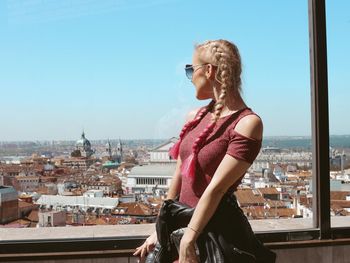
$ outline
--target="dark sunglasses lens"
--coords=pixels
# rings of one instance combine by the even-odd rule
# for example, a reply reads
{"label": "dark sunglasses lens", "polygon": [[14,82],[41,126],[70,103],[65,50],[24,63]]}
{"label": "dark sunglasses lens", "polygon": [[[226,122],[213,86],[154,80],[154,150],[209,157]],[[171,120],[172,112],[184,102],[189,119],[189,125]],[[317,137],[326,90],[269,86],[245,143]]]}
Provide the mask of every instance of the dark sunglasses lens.
{"label": "dark sunglasses lens", "polygon": [[193,68],[192,65],[186,65],[185,70],[186,76],[190,79],[192,79],[193,72]]}

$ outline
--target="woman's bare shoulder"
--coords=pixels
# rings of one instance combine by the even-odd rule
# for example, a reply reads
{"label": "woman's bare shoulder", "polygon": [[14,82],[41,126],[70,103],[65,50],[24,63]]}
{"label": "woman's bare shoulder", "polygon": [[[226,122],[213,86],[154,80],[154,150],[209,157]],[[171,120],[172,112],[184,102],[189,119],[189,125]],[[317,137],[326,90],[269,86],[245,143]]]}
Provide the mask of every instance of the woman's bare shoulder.
{"label": "woman's bare shoulder", "polygon": [[235,131],[245,136],[250,138],[259,139],[259,141],[262,137],[263,131],[263,123],[260,117],[254,114],[249,115],[243,117],[243,118],[239,120],[235,127]]}

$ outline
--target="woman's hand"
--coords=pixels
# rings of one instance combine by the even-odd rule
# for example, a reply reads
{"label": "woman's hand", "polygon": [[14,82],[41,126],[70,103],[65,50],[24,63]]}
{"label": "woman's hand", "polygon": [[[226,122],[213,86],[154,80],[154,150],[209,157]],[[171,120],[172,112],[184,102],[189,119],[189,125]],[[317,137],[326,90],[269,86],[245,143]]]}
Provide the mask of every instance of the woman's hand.
{"label": "woman's hand", "polygon": [[149,236],[143,244],[139,247],[137,247],[135,253],[132,255],[137,256],[141,257],[140,258],[140,262],[143,262],[145,258],[145,257],[149,252],[153,250],[156,244],[157,240],[157,235],[155,231],[153,234]]}
{"label": "woman's hand", "polygon": [[180,244],[179,259],[179,263],[197,263],[199,262],[195,249],[195,242],[193,238],[188,235],[186,235],[187,230],[181,240]]}

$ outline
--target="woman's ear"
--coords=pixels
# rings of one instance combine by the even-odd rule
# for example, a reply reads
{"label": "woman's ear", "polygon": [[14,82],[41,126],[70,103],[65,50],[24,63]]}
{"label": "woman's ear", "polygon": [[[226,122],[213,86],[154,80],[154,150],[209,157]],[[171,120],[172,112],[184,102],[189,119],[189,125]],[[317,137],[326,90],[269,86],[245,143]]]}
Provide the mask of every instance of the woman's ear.
{"label": "woman's ear", "polygon": [[211,64],[207,64],[206,67],[206,75],[207,79],[209,79],[214,80],[215,78],[215,67]]}

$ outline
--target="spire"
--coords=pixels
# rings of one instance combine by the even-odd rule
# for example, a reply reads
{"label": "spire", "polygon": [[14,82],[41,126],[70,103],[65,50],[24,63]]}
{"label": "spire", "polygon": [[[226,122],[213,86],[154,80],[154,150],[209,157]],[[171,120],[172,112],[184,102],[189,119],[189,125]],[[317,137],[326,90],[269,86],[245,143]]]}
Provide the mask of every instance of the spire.
{"label": "spire", "polygon": [[121,139],[119,138],[117,146],[117,150],[120,151],[122,151],[122,146]]}
{"label": "spire", "polygon": [[112,151],[111,144],[109,139],[108,137],[108,141],[106,145],[106,150],[108,154],[110,159],[112,158]]}
{"label": "spire", "polygon": [[123,151],[122,146],[122,145],[120,137],[119,140],[117,144],[117,150],[116,148],[117,152],[116,150],[117,160],[120,164],[122,160]]}

